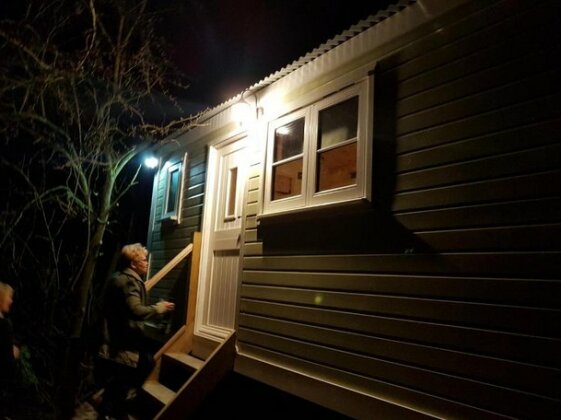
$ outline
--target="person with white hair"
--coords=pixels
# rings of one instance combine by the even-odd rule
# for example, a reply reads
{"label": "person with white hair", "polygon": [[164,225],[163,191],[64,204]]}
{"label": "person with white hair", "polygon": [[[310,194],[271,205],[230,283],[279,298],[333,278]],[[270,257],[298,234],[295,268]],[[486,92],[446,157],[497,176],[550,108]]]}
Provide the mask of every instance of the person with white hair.
{"label": "person with white hair", "polygon": [[121,252],[126,267],[112,276],[109,282],[105,295],[104,309],[105,317],[105,344],[101,346],[100,356],[109,362],[111,375],[105,388],[101,410],[114,417],[124,416],[126,399],[129,392],[141,386],[154,365],[153,359],[147,339],[144,334],[144,325],[145,321],[158,317],[174,309],[174,304],[166,301],[161,301],[153,305],[148,305],[146,301],[146,291],[144,283],[144,278],[148,270],[148,250],[139,243],[124,245]]}

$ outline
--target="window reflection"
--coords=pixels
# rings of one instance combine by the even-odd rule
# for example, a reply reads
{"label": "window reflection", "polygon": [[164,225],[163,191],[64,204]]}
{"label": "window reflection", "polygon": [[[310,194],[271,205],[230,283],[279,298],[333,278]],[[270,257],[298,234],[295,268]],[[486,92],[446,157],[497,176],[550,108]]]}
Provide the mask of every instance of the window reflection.
{"label": "window reflection", "polygon": [[229,173],[228,182],[228,195],[226,213],[226,218],[231,218],[236,216],[237,187],[238,169],[239,168],[235,167],[230,169]]}
{"label": "window reflection", "polygon": [[319,114],[317,146],[318,145],[317,157],[316,192],[323,191],[356,184],[358,107],[358,96],[349,99],[322,110]]}
{"label": "window reflection", "polygon": [[318,149],[326,148],[356,137],[357,136],[358,114],[358,97],[355,96],[345,101],[325,109],[320,112],[319,116],[318,139]]}
{"label": "window reflection", "polygon": [[356,184],[356,165],[357,145],[356,141],[352,143],[329,150],[318,154],[316,191],[323,191],[345,186]]}
{"label": "window reflection", "polygon": [[302,184],[302,173],[303,161],[302,158],[278,165],[273,168],[273,181],[272,200],[276,200],[301,194]]}
{"label": "window reflection", "polygon": [[168,187],[168,191],[166,207],[166,213],[173,212],[176,210],[177,198],[179,191],[179,177],[180,173],[179,168],[169,173],[169,178],[170,176]]}
{"label": "window reflection", "polygon": [[277,128],[274,135],[274,157],[273,161],[277,162],[302,153],[303,149],[304,129],[304,118],[296,120]]}

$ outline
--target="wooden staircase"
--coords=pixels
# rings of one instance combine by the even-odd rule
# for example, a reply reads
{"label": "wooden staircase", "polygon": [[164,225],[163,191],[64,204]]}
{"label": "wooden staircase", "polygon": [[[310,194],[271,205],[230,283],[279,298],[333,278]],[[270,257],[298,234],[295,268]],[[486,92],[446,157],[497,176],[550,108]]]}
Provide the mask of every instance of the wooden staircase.
{"label": "wooden staircase", "polygon": [[185,325],[174,334],[155,355],[155,367],[142,387],[139,400],[140,404],[138,416],[141,420],[156,419],[169,419],[188,418],[197,408],[204,399],[233,367],[235,355],[235,332],[231,332],[222,342],[217,340],[194,335],[194,325],[200,257],[201,237],[200,232],[195,232],[192,242],[157,274],[146,282],[147,291],[179,262],[192,252],[192,258]]}
{"label": "wooden staircase", "polygon": [[231,333],[222,343],[200,337],[194,337],[193,348],[190,352],[183,352],[171,351],[163,354],[159,360],[155,371],[142,387],[141,404],[143,419],[170,419],[187,418],[194,413],[204,399],[233,367],[235,352],[235,333]]}

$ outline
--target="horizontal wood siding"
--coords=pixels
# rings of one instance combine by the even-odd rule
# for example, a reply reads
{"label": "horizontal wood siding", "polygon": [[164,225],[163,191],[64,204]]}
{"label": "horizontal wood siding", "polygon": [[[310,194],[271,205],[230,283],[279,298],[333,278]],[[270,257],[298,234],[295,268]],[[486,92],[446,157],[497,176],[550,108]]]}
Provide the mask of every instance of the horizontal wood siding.
{"label": "horizontal wood siding", "polygon": [[[206,147],[196,144],[187,150],[188,156],[186,168],[183,168],[185,176],[181,207],[181,219],[179,224],[168,220],[161,220],[162,209],[166,183],[165,176],[160,176],[157,188],[154,223],[151,227],[151,265],[150,269],[151,275],[155,274],[192,241],[193,232],[201,230],[206,172]],[[184,287],[188,270],[188,258],[174,269],[160,282],[151,290],[151,300],[155,301],[161,298],[174,297],[174,290],[179,288],[182,283]],[[184,150],[177,152],[174,158],[178,160],[182,159]]]}
{"label": "horizontal wood siding", "polygon": [[252,255],[257,255],[261,254],[262,245],[258,233],[258,228],[257,215],[261,201],[261,176],[263,167],[260,161],[259,153],[256,151],[248,172],[247,187],[247,194],[245,202],[244,215],[245,219],[244,228],[244,247],[243,254],[247,256]]}
{"label": "horizontal wood siding", "polygon": [[561,73],[561,3],[554,1],[505,0],[481,3],[480,10],[452,21],[377,62],[372,202],[276,216],[259,216],[257,197],[262,196],[260,174],[254,174],[249,185],[238,339],[240,352],[300,372],[436,416],[452,418],[561,418]]}

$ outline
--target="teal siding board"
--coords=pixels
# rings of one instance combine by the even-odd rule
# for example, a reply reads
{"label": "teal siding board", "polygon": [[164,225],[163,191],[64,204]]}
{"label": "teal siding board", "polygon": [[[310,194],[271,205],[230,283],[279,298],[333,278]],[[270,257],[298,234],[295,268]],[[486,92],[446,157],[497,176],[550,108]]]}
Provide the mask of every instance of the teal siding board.
{"label": "teal siding board", "polygon": [[[165,190],[165,176],[160,177],[154,205],[155,219],[150,231],[151,237],[151,276],[156,273],[191,242],[193,233],[201,230],[202,208],[204,197],[205,166],[206,156],[204,149],[197,148],[193,151],[188,151],[187,165],[183,169],[184,175],[183,193],[181,207],[181,220],[179,224],[170,220],[161,220],[163,201]],[[189,260],[186,259],[170,272],[151,292],[151,300],[156,301],[160,298],[172,298],[177,302],[183,301],[186,294],[186,281],[188,274]],[[184,151],[178,150],[173,158],[177,160],[182,159]],[[184,308],[179,308],[177,319],[184,319]]]}
{"label": "teal siding board", "polygon": [[561,417],[561,328],[561,107],[560,28],[561,5],[554,1],[482,1],[480,9],[459,18],[380,60],[376,69],[372,202],[286,215],[260,217],[255,236],[263,253],[244,257],[240,307],[240,348],[277,363],[304,370],[312,375],[340,375],[349,387],[379,396],[399,395],[400,402],[442,417],[501,416],[536,418]]}

